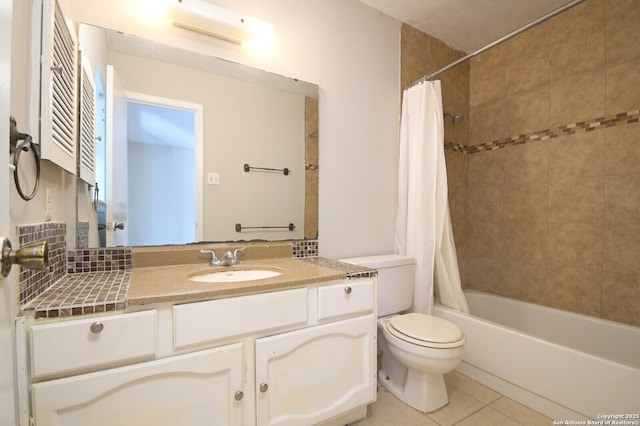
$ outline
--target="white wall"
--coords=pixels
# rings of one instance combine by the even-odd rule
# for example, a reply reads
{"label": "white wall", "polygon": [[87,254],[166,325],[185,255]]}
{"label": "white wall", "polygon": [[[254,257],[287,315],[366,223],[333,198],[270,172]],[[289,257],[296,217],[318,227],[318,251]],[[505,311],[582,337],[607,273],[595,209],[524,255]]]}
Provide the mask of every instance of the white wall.
{"label": "white wall", "polygon": [[66,0],[73,20],[97,25],[156,40],[315,83],[320,86],[319,237],[320,255],[328,257],[339,257],[392,252],[394,248],[397,174],[397,153],[400,101],[399,77],[400,61],[400,24],[354,0],[269,0],[216,0],[217,5],[271,22],[275,27],[275,37],[269,49],[261,53],[252,53],[241,47],[162,24],[154,24],[144,19],[152,14],[146,6],[152,3],[144,0]]}
{"label": "white wall", "polygon": [[158,245],[174,243],[191,243],[195,240],[194,231],[194,222],[180,221],[185,217],[195,217],[194,149],[163,145],[128,142],[128,176],[130,184],[128,189],[129,201],[128,231],[129,243],[133,245]]}

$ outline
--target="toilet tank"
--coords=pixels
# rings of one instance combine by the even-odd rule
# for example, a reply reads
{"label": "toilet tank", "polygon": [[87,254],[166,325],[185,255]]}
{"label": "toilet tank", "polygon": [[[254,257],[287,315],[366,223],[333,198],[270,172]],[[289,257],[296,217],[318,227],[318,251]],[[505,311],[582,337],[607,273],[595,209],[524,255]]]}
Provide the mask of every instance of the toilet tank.
{"label": "toilet tank", "polygon": [[392,254],[394,255],[382,255],[342,259],[341,261],[378,270],[378,316],[382,317],[407,310],[411,307],[413,299],[415,260],[410,257]]}

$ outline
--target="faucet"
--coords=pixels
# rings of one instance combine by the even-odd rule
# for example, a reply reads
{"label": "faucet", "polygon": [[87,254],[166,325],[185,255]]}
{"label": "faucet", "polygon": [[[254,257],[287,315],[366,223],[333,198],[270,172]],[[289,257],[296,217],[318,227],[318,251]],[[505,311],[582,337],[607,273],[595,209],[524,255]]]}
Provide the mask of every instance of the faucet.
{"label": "faucet", "polygon": [[218,258],[213,250],[209,250],[201,249],[200,252],[203,253],[211,253],[211,259],[209,263],[210,266],[228,266],[237,265],[239,262],[238,256],[238,252],[246,249],[246,247],[236,248],[233,252],[227,251],[224,255],[222,259]]}
{"label": "faucet", "polygon": [[222,263],[222,261],[218,259],[214,251],[213,250],[209,250],[201,249],[200,252],[203,253],[210,253],[211,255],[211,259],[209,263],[210,266],[220,266]]}
{"label": "faucet", "polygon": [[242,247],[234,250],[233,253],[231,251],[227,251],[224,255],[222,261],[222,265],[228,266],[235,265],[239,264],[238,253],[238,252],[246,249],[246,247]]}

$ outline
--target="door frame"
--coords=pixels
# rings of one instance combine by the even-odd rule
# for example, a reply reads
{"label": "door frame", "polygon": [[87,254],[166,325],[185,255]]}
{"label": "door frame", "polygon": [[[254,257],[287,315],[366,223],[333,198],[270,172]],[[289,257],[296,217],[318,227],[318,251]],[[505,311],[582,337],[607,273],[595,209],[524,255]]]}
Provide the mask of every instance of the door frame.
{"label": "door frame", "polygon": [[[15,238],[15,231],[11,232],[10,205],[10,193],[15,194],[11,187],[8,170],[9,158],[9,120],[11,105],[11,61],[13,1],[0,1],[0,156],[0,164],[4,178],[0,180],[0,235],[11,239]],[[10,374],[0,374],[0,424],[18,424],[17,415],[17,399],[16,380],[17,370],[15,356],[16,345],[15,338],[15,320],[17,315],[18,287],[18,272],[15,268],[7,278],[0,276],[0,364],[5,372],[10,369]]]}

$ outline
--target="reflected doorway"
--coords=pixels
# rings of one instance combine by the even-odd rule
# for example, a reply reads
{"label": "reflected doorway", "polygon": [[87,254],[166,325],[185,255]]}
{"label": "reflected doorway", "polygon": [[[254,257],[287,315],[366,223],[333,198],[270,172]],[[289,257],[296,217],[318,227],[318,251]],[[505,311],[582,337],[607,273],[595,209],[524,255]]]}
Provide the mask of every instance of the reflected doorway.
{"label": "reflected doorway", "polygon": [[190,243],[196,241],[196,176],[195,127],[196,119],[194,111],[175,107],[130,100],[127,103],[128,198],[128,221],[129,227],[128,236],[130,245],[154,245]]}
{"label": "reflected doorway", "polygon": [[124,90],[114,68],[108,64],[103,104],[98,105],[98,134],[102,126],[106,136],[104,145],[98,144],[98,162],[102,158],[103,168],[97,167],[96,179],[100,188],[100,199],[97,206],[99,247],[147,245],[180,244],[202,240],[202,169],[203,147],[203,106],[199,104]]}

